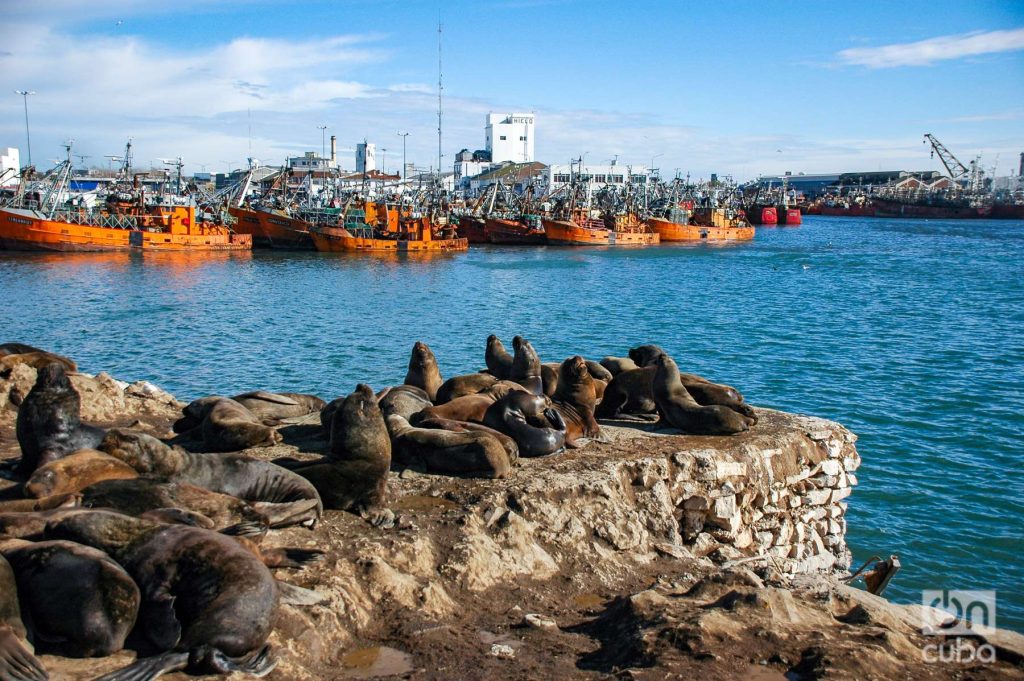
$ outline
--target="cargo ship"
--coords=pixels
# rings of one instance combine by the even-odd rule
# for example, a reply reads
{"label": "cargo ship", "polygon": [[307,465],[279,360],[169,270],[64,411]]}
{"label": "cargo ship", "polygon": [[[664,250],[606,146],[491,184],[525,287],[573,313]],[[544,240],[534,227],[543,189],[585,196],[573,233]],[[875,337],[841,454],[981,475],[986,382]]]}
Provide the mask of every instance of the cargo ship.
{"label": "cargo ship", "polygon": [[[162,252],[169,251],[249,251],[252,247],[251,236],[234,232],[230,225],[231,217],[199,209],[188,197],[147,197],[136,174],[131,185],[119,187],[110,193],[101,207],[91,209],[66,197],[71,168],[71,146],[66,144],[68,158],[52,170],[53,178],[48,187],[40,191],[21,192],[12,205],[0,208],[0,247],[11,250],[75,252],[122,251]],[[129,160],[124,167],[127,174]]]}
{"label": "cargo ship", "polygon": [[659,235],[661,242],[719,241],[732,240],[749,240],[755,237],[755,227],[746,221],[735,219],[731,222],[721,219],[717,220],[718,225],[704,224],[696,224],[692,222],[693,202],[685,201],[666,210],[663,216],[653,216],[647,219],[648,225]]}

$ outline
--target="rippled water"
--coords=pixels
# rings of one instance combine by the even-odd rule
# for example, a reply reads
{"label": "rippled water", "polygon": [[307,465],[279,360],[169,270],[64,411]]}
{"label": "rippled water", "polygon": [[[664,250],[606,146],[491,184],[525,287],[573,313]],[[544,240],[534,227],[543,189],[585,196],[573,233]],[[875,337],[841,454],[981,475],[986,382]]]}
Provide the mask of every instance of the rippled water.
{"label": "rippled water", "polygon": [[425,258],[260,253],[234,256],[0,254],[0,339],[26,342],[73,356],[87,372],[106,370],[123,379],[148,379],[185,398],[259,388],[316,392],[327,399],[350,391],[358,381],[378,387],[402,381],[413,341],[422,339],[432,347],[446,376],[480,368],[487,334],[528,336],[545,361],[580,353],[597,358],[646,342],[660,343],[688,370],[739,387],[752,403],[833,418],[857,432],[864,462],[851,503],[849,537],[857,564],[874,553],[900,553],[904,566],[886,594],[905,602],[919,602],[921,588],[997,589],[999,625],[1023,629],[1024,475],[1020,472],[1024,415],[1024,222],[920,221],[807,218],[802,228],[760,229],[753,244],[624,250],[480,248],[464,254]]}

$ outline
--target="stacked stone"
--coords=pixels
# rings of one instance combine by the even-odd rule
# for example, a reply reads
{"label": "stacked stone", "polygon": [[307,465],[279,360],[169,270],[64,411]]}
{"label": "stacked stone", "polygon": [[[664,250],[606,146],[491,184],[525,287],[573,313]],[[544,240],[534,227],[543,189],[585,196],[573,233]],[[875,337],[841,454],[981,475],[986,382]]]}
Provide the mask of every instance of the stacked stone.
{"label": "stacked stone", "polygon": [[845,541],[847,498],[858,481],[854,473],[861,463],[853,443],[856,437],[844,430],[838,433],[834,431],[808,434],[807,453],[783,468],[783,474],[776,470],[772,450],[751,451],[738,456],[714,450],[683,451],[675,453],[673,460],[677,467],[675,497],[681,538],[694,553],[725,561],[747,556],[763,555],[782,572],[795,574],[849,569],[852,557]]}

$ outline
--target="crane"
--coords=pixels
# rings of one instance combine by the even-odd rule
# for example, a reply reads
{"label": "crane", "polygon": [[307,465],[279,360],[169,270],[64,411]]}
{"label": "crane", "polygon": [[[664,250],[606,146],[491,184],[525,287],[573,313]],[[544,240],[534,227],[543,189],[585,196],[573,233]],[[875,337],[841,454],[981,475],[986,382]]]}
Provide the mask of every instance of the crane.
{"label": "crane", "polygon": [[934,158],[935,154],[938,154],[951,179],[957,180],[970,173],[969,169],[956,158],[940,141],[930,134],[924,134],[924,142],[930,142],[932,148],[931,157]]}

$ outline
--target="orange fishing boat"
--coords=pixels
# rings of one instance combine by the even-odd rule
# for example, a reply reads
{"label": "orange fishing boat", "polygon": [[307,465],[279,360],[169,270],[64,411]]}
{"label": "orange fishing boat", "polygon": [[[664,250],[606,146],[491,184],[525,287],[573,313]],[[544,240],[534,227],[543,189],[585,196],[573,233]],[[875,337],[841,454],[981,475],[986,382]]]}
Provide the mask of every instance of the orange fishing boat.
{"label": "orange fishing boat", "polygon": [[344,226],[320,226],[311,230],[310,235],[317,250],[323,252],[391,252],[464,251],[469,249],[468,239],[456,237],[453,229],[445,225],[437,225],[426,215],[414,214],[389,206],[382,206],[368,202],[363,209],[352,209],[345,212]]}
{"label": "orange fishing boat", "polygon": [[486,217],[485,232],[488,240],[492,243],[496,244],[541,245],[546,243],[546,234],[539,215],[525,214],[516,219],[512,219],[493,216]]}
{"label": "orange fishing boat", "polygon": [[125,213],[60,209],[45,213],[35,208],[0,207],[0,244],[4,249],[75,252],[131,250],[154,251],[234,251],[252,250],[251,235],[233,233],[229,228],[215,221],[208,221],[191,206],[155,206],[139,212]]}
{"label": "orange fishing boat", "polygon": [[299,218],[293,217],[280,210],[266,210],[243,206],[229,207],[229,213],[237,219],[236,232],[251,235],[255,247],[313,250],[314,246],[310,234],[310,223]]}
{"label": "orange fishing boat", "polygon": [[718,226],[695,224],[691,223],[692,207],[692,202],[686,201],[666,211],[664,217],[651,217],[646,221],[652,229],[657,232],[663,242],[709,241],[726,240],[748,240],[753,238],[755,234],[755,228],[748,223],[744,224],[737,220],[735,225]]}
{"label": "orange fishing boat", "polygon": [[570,219],[566,220],[546,218],[542,220],[548,243],[559,245],[657,245],[660,241],[658,234],[650,231],[631,214],[626,214],[610,216],[605,220],[593,217],[590,211],[584,208],[576,208],[572,210]]}

